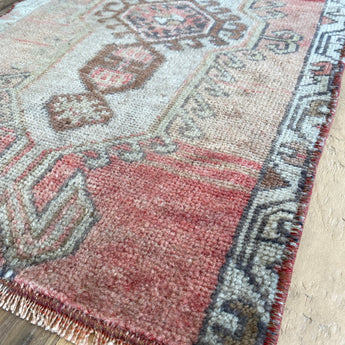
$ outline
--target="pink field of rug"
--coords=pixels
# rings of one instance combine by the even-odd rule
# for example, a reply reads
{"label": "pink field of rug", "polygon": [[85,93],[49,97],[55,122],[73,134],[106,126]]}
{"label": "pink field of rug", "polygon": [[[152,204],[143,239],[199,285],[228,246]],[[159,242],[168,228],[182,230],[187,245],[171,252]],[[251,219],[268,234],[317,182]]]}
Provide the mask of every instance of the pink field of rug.
{"label": "pink field of rug", "polygon": [[345,41],[345,0],[308,1],[304,0],[63,0],[23,0],[0,18],[0,306],[77,344],[110,345],[276,345],[287,291],[307,209],[317,164],[335,111],[343,68],[343,49]]}

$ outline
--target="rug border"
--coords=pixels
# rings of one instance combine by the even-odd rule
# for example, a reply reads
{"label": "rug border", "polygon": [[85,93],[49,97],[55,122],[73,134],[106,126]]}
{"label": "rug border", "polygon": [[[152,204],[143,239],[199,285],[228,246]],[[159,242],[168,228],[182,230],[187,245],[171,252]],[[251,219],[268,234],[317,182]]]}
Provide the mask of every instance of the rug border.
{"label": "rug border", "polygon": [[[167,345],[153,340],[144,339],[145,335],[130,334],[118,327],[84,314],[78,310],[67,306],[55,299],[36,292],[15,282],[9,282],[0,278],[0,308],[4,309],[36,326],[39,326],[69,341],[81,344],[103,345],[111,341],[115,345]],[[345,46],[343,46],[339,59],[337,72],[334,77],[330,86],[332,90],[330,109],[330,113],[321,128],[312,153],[310,154],[311,166],[306,172],[306,177],[301,199],[298,205],[298,211],[296,215],[300,222],[300,226],[292,229],[293,240],[286,245],[286,257],[278,273],[279,277],[277,290],[270,314],[270,320],[263,345],[277,345],[282,318],[290,286],[297,253],[302,236],[304,224],[307,215],[318,166],[330,132],[337,108],[344,71]],[[10,13],[16,5],[25,0],[18,0],[0,13],[0,17]],[[60,328],[62,322],[64,327]]]}
{"label": "rug border", "polygon": [[[277,264],[272,270],[277,277],[277,284],[275,288],[271,306],[268,312],[268,322],[264,324],[258,324],[258,328],[263,331],[260,335],[260,341],[256,344],[271,345],[277,345],[282,317],[282,313],[284,309],[289,287],[291,283],[292,272],[300,240],[302,235],[303,225],[308,209],[318,163],[321,157],[323,148],[328,137],[332,122],[334,118],[339,97],[339,92],[343,73],[345,52],[345,43],[344,39],[333,50],[338,53],[332,62],[332,69],[333,73],[330,74],[327,90],[328,95],[327,102],[328,113],[318,128],[318,134],[313,138],[313,143],[308,149],[308,153],[298,176],[300,180],[293,219],[291,220],[292,226],[289,230],[288,240],[284,247],[282,258],[282,263]],[[232,246],[226,257],[227,259],[220,271],[218,280],[218,284],[212,295],[212,300],[206,312],[207,313],[200,333],[198,345],[209,344],[203,341],[213,335],[211,319],[215,318],[213,310],[219,310],[226,299],[218,296],[226,293],[230,294],[226,287],[225,280],[230,284],[230,275],[237,272],[236,252],[234,255],[234,246]],[[327,18],[325,11],[328,5],[329,14],[332,14],[332,7],[330,4],[334,2],[339,6],[344,6],[344,2],[340,2],[337,0],[327,0],[322,2],[323,8],[320,17],[319,22],[314,34],[313,41],[317,38],[319,31],[319,27],[323,24],[322,19]],[[302,75],[303,71],[309,60],[309,52],[307,54],[295,88],[300,86],[300,78],[303,79]],[[243,227],[247,216],[244,216],[240,222],[240,227]],[[292,106],[296,107],[293,101],[293,98],[287,110],[291,111]],[[281,131],[281,127],[285,120],[284,118],[278,128],[277,134]],[[267,159],[263,165],[263,170],[268,166]],[[249,228],[250,220],[247,224],[247,233],[250,232]],[[261,171],[259,180],[265,175]],[[319,95],[316,91],[310,95]],[[239,298],[237,294],[233,299]],[[344,35],[343,26],[341,31]],[[310,48],[314,47],[312,42]],[[252,196],[249,203],[252,203]],[[241,266],[238,270],[244,269]],[[321,29],[321,38],[323,33]],[[318,42],[321,42],[320,36]],[[239,233],[237,230],[235,236]]]}
{"label": "rug border", "polygon": [[344,60],[345,56],[345,44],[341,51],[337,67],[337,71],[330,85],[331,89],[330,114],[328,115],[325,123],[321,126],[318,138],[313,149],[313,151],[310,155],[310,167],[306,172],[306,177],[301,199],[298,206],[298,210],[295,219],[298,219],[299,226],[295,227],[291,230],[292,240],[286,245],[285,252],[285,258],[278,273],[279,278],[278,283],[277,290],[270,314],[271,315],[264,341],[264,345],[277,345],[287,298],[290,289],[293,272],[297,254],[302,236],[305,222],[308,212],[318,167],[321,158],[335,117],[339,101],[341,87],[344,74],[345,64]]}

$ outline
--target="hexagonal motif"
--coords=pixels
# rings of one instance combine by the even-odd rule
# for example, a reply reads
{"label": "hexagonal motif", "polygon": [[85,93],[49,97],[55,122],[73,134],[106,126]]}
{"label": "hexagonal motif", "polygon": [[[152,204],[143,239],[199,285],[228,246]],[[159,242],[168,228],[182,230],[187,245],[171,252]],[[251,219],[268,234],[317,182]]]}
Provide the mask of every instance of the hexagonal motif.
{"label": "hexagonal motif", "polygon": [[215,21],[209,16],[189,1],[177,1],[175,2],[148,4],[148,3],[136,5],[131,7],[122,15],[122,19],[131,26],[134,30],[140,34],[143,39],[150,42],[155,41],[173,40],[182,38],[207,35],[210,29],[213,25]]}
{"label": "hexagonal motif", "polygon": [[79,71],[82,79],[90,91],[96,91],[105,94],[120,92],[127,89],[131,89],[139,87],[148,79],[164,59],[163,57],[152,48],[141,45],[133,45],[119,46],[112,44],[107,46],[99,52],[95,58],[88,62],[88,64]]}

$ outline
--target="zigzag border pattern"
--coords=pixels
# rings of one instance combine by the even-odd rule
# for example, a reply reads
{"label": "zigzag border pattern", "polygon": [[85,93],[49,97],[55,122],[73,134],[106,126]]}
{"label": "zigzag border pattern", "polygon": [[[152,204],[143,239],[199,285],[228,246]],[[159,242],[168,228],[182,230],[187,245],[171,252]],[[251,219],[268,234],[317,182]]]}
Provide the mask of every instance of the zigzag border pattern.
{"label": "zigzag border pattern", "polygon": [[[199,338],[198,345],[215,344],[224,344],[224,340],[231,345],[240,344],[240,340],[254,330],[257,334],[255,344],[261,344],[266,336],[274,302],[278,293],[279,269],[284,259],[289,255],[287,247],[299,240],[292,235],[293,228],[302,231],[302,222],[298,215],[298,209],[302,199],[307,176],[313,168],[312,156],[321,133],[321,129],[331,121],[330,110],[334,80],[340,72],[338,63],[342,56],[342,49],[345,43],[345,6],[345,2],[341,0],[331,0],[326,3],[320,19],[327,17],[332,20],[326,25],[319,25],[296,87],[296,91],[279,129],[278,134],[265,163],[259,180],[237,230],[234,243],[221,270],[218,286],[213,296]],[[289,183],[282,189],[274,189],[266,190],[262,182],[266,173],[269,168],[273,168]],[[317,114],[310,113],[311,103],[317,99],[329,106]],[[316,66],[323,66],[326,61],[331,63],[333,68],[329,73],[318,70]],[[268,241],[274,253],[265,250]],[[302,152],[302,148],[308,148],[307,151]],[[244,309],[248,313],[240,313]]]}

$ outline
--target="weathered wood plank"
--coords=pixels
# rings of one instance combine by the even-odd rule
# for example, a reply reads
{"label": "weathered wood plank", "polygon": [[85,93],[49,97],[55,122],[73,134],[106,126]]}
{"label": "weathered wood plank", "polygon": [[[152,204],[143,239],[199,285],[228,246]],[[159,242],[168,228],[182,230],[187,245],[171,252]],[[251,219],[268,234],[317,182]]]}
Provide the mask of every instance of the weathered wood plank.
{"label": "weathered wood plank", "polygon": [[42,328],[33,326],[29,322],[22,320],[6,311],[0,310],[0,345],[56,345],[59,340],[59,337],[47,331]]}

